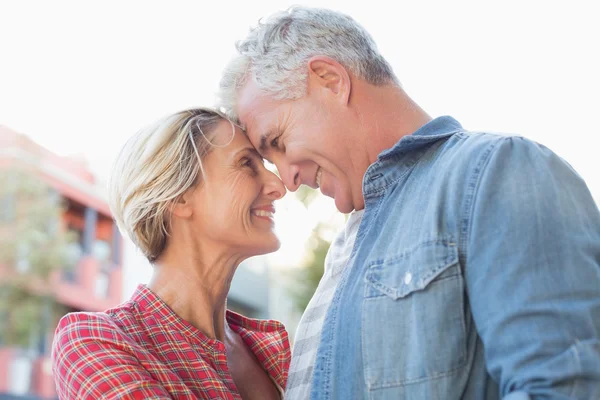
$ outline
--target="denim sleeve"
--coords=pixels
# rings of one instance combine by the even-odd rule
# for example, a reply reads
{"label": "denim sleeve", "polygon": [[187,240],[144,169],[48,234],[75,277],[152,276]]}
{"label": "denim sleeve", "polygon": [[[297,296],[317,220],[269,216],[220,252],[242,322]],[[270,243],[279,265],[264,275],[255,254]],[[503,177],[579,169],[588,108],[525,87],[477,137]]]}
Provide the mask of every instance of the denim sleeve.
{"label": "denim sleeve", "polygon": [[465,275],[470,305],[476,328],[484,344],[487,370],[500,387],[500,396],[506,400],[545,399],[600,399],[600,213],[585,183],[569,165],[545,147],[519,137],[501,138],[480,162],[470,183],[473,196],[465,216],[467,227]]}

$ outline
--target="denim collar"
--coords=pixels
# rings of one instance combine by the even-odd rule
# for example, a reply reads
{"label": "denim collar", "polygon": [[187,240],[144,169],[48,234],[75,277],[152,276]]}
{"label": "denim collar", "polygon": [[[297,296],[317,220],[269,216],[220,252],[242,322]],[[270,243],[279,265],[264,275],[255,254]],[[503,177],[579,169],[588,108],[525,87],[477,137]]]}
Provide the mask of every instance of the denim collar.
{"label": "denim collar", "polygon": [[412,134],[403,137],[391,148],[385,150],[378,155],[378,160],[384,160],[400,153],[404,153],[408,151],[415,150],[440,139],[445,138],[454,134],[462,129],[461,123],[449,116],[443,116],[432,120],[424,125]]}
{"label": "denim collar", "polygon": [[378,160],[368,168],[363,178],[363,193],[365,200],[381,195],[384,189],[410,171],[410,170],[430,147],[432,144],[441,139],[447,138],[462,130],[460,123],[453,118],[448,116],[443,116],[435,119],[429,122],[410,135],[405,136],[398,141],[393,147],[385,150],[379,154]]}

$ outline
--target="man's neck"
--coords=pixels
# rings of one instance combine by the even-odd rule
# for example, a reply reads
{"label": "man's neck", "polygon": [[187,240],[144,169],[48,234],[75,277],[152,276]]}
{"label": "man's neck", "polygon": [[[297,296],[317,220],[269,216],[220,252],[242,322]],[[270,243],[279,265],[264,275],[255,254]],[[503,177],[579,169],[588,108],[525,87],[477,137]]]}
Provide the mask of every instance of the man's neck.
{"label": "man's neck", "polygon": [[369,95],[356,105],[361,114],[365,129],[365,146],[370,164],[376,161],[380,153],[392,147],[405,136],[412,134],[432,119],[421,107],[410,98],[402,88],[395,86],[376,87],[371,85],[365,90]]}
{"label": "man's neck", "polygon": [[402,138],[413,133],[432,119],[423,109],[410,98],[402,88],[393,85],[381,86],[374,86],[358,79],[353,85],[357,94],[353,100],[355,109],[362,128],[361,133],[362,137],[355,141],[364,154],[358,158],[364,160],[357,175],[360,177],[360,181],[353,191],[354,202],[356,211],[364,209],[364,200],[362,190],[362,179],[369,166],[377,161],[379,154],[392,147]]}

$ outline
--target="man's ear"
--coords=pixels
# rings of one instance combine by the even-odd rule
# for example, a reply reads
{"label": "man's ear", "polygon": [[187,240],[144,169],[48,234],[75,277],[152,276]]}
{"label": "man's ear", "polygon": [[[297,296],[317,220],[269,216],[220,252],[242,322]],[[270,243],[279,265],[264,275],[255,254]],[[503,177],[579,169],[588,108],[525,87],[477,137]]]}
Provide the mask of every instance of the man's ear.
{"label": "man's ear", "polygon": [[193,210],[192,203],[192,195],[194,191],[193,189],[191,190],[188,189],[184,194],[179,197],[176,201],[171,204],[170,209],[172,215],[183,219],[190,218],[192,215]]}
{"label": "man's ear", "polygon": [[330,57],[324,56],[313,56],[308,62],[308,81],[309,89],[325,89],[335,96],[341,103],[347,104],[350,96],[352,82],[349,74],[345,67]]}

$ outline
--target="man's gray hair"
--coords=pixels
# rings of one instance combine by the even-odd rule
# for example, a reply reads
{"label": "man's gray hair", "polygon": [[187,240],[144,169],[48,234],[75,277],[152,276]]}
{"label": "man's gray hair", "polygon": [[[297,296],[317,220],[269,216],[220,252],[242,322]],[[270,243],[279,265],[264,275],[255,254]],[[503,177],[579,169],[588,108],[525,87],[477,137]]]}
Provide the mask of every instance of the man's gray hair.
{"label": "man's gray hair", "polygon": [[233,118],[237,117],[234,112],[238,92],[250,78],[264,91],[272,95],[275,100],[298,99],[307,93],[307,71],[306,64],[311,57],[319,55],[327,56],[337,61],[356,77],[378,86],[398,82],[390,65],[379,52],[371,35],[359,24],[349,16],[326,9],[299,7],[293,7],[285,11],[275,13],[265,21],[260,21],[257,27],[253,28],[245,39],[235,43],[239,54],[226,65],[220,84],[219,101],[220,108]]}

